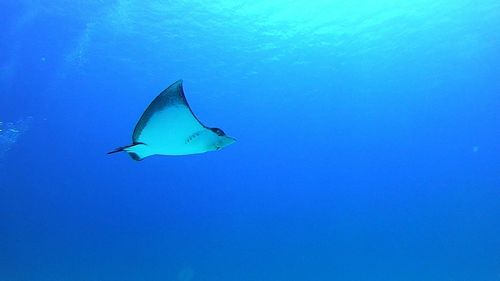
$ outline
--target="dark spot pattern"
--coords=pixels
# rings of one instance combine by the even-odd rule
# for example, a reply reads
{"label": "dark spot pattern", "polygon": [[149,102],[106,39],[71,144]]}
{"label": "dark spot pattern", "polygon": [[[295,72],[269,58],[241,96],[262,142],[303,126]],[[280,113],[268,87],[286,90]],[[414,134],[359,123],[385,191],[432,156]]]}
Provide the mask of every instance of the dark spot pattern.
{"label": "dark spot pattern", "polygon": [[195,133],[188,137],[188,139],[184,142],[187,144],[188,144],[197,137],[201,134],[201,132],[197,132]]}

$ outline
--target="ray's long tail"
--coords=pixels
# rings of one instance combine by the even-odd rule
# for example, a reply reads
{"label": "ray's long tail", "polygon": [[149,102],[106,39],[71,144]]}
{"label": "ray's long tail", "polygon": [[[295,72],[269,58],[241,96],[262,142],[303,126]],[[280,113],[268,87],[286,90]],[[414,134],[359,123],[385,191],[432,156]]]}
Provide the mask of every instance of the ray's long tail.
{"label": "ray's long tail", "polygon": [[119,147],[113,150],[114,151],[107,152],[108,155],[120,152],[127,152],[130,156],[133,159],[137,161],[143,160],[142,159],[140,156],[133,152],[127,150],[127,149],[137,145],[144,145],[144,143],[142,143],[138,142],[130,145]]}
{"label": "ray's long tail", "polygon": [[134,145],[127,145],[129,146],[125,146],[119,147],[113,150],[114,151],[107,152],[108,156],[110,154],[112,154],[125,151],[125,149],[130,147]]}

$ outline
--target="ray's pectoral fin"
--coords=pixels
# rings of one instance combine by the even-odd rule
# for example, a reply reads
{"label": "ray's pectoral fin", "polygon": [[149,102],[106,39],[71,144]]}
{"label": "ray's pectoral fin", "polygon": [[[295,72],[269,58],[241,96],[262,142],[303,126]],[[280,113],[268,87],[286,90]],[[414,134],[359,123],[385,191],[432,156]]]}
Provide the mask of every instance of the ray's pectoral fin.
{"label": "ray's pectoral fin", "polygon": [[142,155],[145,153],[141,153],[146,145],[147,144],[140,142],[138,142],[133,144],[116,148],[116,149],[107,153],[107,155],[125,151],[129,154],[131,158],[137,161],[141,161],[141,160],[150,155]]}

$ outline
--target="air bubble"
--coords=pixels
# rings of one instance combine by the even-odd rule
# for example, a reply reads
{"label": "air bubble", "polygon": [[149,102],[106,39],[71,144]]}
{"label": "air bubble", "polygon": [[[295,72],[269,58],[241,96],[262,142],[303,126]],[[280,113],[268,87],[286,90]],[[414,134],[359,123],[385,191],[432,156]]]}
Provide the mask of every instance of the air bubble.
{"label": "air bubble", "polygon": [[15,122],[8,122],[0,121],[0,158],[14,146],[18,140],[20,136],[24,134],[28,130],[31,125],[33,117],[29,116],[19,120]]}

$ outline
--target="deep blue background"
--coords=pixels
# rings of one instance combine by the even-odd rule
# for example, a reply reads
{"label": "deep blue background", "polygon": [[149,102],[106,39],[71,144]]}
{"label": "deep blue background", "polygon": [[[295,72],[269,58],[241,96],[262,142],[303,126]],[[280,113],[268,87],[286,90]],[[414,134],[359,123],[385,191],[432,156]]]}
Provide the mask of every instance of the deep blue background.
{"label": "deep blue background", "polygon": [[[0,121],[11,122],[32,116],[31,126],[0,160],[0,281],[86,281],[247,280],[252,281],[409,280],[500,280],[500,3],[496,1],[358,1],[346,3],[327,1],[210,1],[55,1],[0,1]],[[239,142],[217,153],[182,157],[153,157],[138,163],[123,155],[105,156],[106,151],[129,143],[132,129],[145,107],[164,87],[183,77],[186,94],[194,111],[206,125],[220,127]]]}

